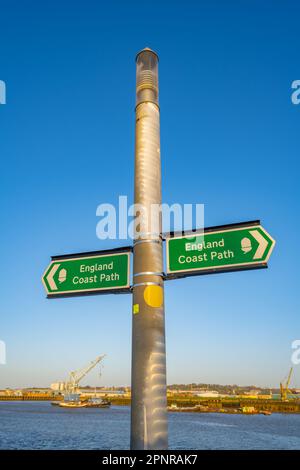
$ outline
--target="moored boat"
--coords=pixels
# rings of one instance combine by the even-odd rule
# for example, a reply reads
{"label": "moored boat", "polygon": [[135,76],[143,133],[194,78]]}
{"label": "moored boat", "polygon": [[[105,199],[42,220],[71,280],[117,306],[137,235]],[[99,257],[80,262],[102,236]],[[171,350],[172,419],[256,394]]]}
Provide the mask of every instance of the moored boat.
{"label": "moored boat", "polygon": [[105,399],[97,398],[90,398],[86,403],[86,407],[89,408],[108,408],[111,406],[111,402]]}
{"label": "moored boat", "polygon": [[59,402],[58,405],[60,407],[72,409],[75,408],[85,408],[87,403],[80,400],[80,395],[77,393],[71,393],[69,394],[64,395],[64,400]]}
{"label": "moored boat", "polygon": [[69,401],[63,401],[59,403],[60,408],[61,407],[68,408],[83,408],[87,407],[87,404],[83,402],[79,401],[73,401],[75,402]]}

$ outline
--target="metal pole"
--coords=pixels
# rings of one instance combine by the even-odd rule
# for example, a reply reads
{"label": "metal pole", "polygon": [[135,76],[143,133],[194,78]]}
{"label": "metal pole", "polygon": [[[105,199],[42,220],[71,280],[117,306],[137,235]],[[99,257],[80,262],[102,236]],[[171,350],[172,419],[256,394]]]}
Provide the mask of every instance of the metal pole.
{"label": "metal pole", "polygon": [[132,356],[131,449],[168,449],[167,414],[165,336],[163,262],[163,255],[161,233],[161,214],[157,214],[157,220],[153,219],[154,212],[151,208],[161,204],[160,124],[160,112],[158,104],[158,56],[151,50],[146,48],[137,55],[136,114],[135,167],[135,207],[140,208],[139,223],[135,230],[133,280],[133,303]]}

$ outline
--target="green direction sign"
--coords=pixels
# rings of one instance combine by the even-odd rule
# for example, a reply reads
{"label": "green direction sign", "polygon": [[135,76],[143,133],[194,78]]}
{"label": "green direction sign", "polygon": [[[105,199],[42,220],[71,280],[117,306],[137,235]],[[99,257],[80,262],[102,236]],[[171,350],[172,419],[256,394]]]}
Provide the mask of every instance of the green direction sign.
{"label": "green direction sign", "polygon": [[129,270],[130,266],[129,252],[123,252],[87,255],[82,256],[78,255],[73,255],[69,257],[58,257],[50,263],[42,278],[44,286],[49,297],[80,295],[113,291],[124,291],[129,290],[130,286]]}
{"label": "green direction sign", "polygon": [[267,263],[275,244],[273,238],[259,225],[251,225],[253,226],[232,227],[218,230],[199,233],[195,235],[183,236],[171,238],[167,238],[166,242],[167,246],[167,273],[172,277],[188,275],[197,274],[203,274],[207,272],[228,271],[240,269],[246,269],[262,267],[267,267]]}

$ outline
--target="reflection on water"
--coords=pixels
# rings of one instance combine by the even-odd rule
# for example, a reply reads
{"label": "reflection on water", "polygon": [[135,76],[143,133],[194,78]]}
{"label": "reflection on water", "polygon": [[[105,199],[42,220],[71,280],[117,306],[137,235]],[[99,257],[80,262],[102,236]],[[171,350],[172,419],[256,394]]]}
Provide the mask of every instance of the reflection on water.
{"label": "reflection on water", "polygon": [[[109,409],[74,409],[70,410],[51,406],[49,402],[0,402],[0,449],[129,449],[130,417],[130,408],[114,406]],[[273,414],[269,416],[256,415],[252,416],[216,414],[186,413],[176,413],[169,413],[169,441],[171,449],[300,449],[300,415],[291,415]]]}

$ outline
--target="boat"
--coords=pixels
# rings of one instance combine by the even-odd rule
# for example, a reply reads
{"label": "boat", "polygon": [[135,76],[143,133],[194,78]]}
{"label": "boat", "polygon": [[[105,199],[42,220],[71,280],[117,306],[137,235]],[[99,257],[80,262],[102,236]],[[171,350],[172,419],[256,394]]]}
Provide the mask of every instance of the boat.
{"label": "boat", "polygon": [[177,406],[176,402],[175,404],[171,404],[171,405],[167,407],[167,410],[173,412],[213,412],[217,411],[217,410],[198,404],[197,404],[193,406]]}
{"label": "boat", "polygon": [[58,404],[59,407],[68,408],[85,408],[86,406],[86,402],[81,401],[80,398],[80,394],[78,393],[68,393],[70,394],[65,394],[64,397],[63,401],[60,401]]}
{"label": "boat", "polygon": [[87,404],[85,402],[77,401],[71,402],[73,401],[63,401],[59,403],[60,408],[61,407],[68,408],[83,408],[87,407]]}
{"label": "boat", "polygon": [[101,398],[95,396],[87,399],[81,399],[81,398],[79,393],[70,393],[64,395],[64,399],[61,401],[55,401],[51,402],[51,406],[57,406],[70,409],[77,408],[108,408],[111,406],[111,402],[105,398],[101,399]]}
{"label": "boat", "polygon": [[86,402],[86,407],[89,408],[108,408],[111,406],[111,402],[105,399],[98,398],[94,397],[95,398],[91,398]]}

